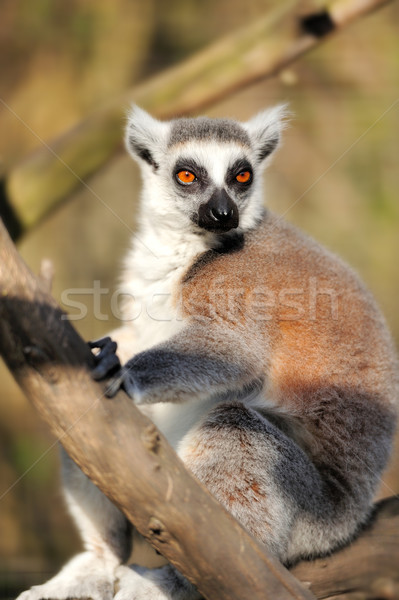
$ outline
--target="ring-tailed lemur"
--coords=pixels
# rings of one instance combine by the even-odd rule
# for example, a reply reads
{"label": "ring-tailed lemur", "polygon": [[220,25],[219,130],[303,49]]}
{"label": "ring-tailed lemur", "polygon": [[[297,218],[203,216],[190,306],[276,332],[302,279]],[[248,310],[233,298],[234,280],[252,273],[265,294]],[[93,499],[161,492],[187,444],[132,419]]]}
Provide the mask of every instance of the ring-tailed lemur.
{"label": "ring-tailed lemur", "polygon": [[[333,550],[351,539],[369,516],[374,493],[389,455],[395,422],[398,391],[398,371],[393,345],[380,311],[355,274],[335,256],[263,208],[262,170],[280,140],[283,109],[271,109],[244,123],[220,119],[197,118],[159,122],[136,107],[129,116],[126,133],[127,149],[142,167],[143,183],[139,231],[127,256],[122,288],[130,300],[125,303],[126,325],[111,334],[118,344],[118,354],[124,365],[111,380],[112,393],[121,386],[166,435],[187,466],[229,511],[280,560],[287,564]],[[169,565],[151,569],[119,566],[128,560],[131,549],[131,527],[120,513],[65,455],[64,460],[65,493],[71,511],[81,531],[86,551],[72,559],[54,579],[19,596],[24,600],[80,598],[112,599],[117,580],[116,600],[195,600],[199,593]],[[115,343],[103,342],[94,376],[102,377],[116,366]],[[133,309],[141,314],[129,322]]]}

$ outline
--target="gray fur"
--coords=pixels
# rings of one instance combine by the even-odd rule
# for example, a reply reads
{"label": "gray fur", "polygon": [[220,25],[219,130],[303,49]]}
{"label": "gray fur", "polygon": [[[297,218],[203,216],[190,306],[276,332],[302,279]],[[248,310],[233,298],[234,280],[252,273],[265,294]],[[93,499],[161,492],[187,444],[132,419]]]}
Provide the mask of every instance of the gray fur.
{"label": "gray fur", "polygon": [[[204,389],[208,390],[212,389],[215,394],[220,391],[225,392],[230,386],[232,390],[237,390],[237,380],[246,382],[245,365],[245,360],[242,365],[236,363],[232,364],[218,358],[209,347],[207,354],[201,354],[189,351],[183,352],[179,347],[181,342],[176,339],[176,346],[172,341],[160,347],[145,351],[126,363],[128,383],[125,389],[130,388],[134,391],[136,401],[142,403],[149,402],[188,401],[194,393],[200,393]],[[169,382],[165,388],[165,381]]]}
{"label": "gray fur", "polygon": [[190,141],[207,141],[214,140],[221,143],[236,142],[246,147],[250,148],[251,144],[249,136],[239,123],[229,119],[211,119],[204,117],[199,117],[191,119],[181,119],[172,121],[168,145],[170,147]]}

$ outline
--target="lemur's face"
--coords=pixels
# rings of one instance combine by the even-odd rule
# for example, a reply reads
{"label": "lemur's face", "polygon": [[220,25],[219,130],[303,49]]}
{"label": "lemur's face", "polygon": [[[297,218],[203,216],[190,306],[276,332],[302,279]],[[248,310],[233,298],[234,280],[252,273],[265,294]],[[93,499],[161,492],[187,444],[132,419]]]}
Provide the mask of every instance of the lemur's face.
{"label": "lemur's face", "polygon": [[[186,126],[187,120],[178,121],[172,125],[169,147],[168,167],[170,180],[176,199],[176,206],[187,212],[191,222],[203,230],[218,233],[226,232],[239,226],[240,216],[250,200],[253,189],[255,170],[248,137],[245,131],[224,122],[207,120],[188,121],[191,125]],[[217,136],[223,132],[229,132],[229,138],[221,142]],[[205,128],[208,136],[200,137]],[[216,131],[211,131],[213,125]]]}
{"label": "lemur's face", "polygon": [[154,218],[169,220],[175,218],[178,227],[190,227],[191,231],[221,234],[239,228],[245,230],[254,225],[262,209],[261,176],[265,160],[278,145],[281,126],[282,109],[279,107],[263,113],[246,123],[239,123],[233,120],[200,118],[192,119],[181,119],[165,123],[157,121],[136,107],[129,120],[126,135],[127,146],[132,155],[139,160],[143,168],[144,185]]}

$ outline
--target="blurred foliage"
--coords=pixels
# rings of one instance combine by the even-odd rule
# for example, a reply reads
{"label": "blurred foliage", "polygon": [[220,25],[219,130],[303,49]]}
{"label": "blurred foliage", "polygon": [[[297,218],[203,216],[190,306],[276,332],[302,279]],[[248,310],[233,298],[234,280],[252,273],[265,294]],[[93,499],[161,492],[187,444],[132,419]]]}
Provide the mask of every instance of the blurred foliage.
{"label": "blurred foliage", "polygon": [[[313,52],[276,78],[249,88],[208,111],[209,115],[246,118],[267,105],[287,100],[294,115],[283,146],[266,176],[267,204],[347,259],[362,275],[383,308],[395,337],[399,341],[399,272],[396,262],[399,253],[398,156],[399,104],[392,106],[399,96],[399,6],[395,2],[383,10],[359,22]],[[236,0],[168,0],[96,0],[35,0],[2,0],[0,30],[0,98],[11,108],[0,107],[0,165],[4,171],[27,153],[69,127],[111,97],[263,13],[273,2],[249,0],[244,5]],[[64,507],[60,493],[56,444],[2,367],[0,414],[0,597],[12,597],[13,590],[42,581],[79,546]],[[96,279],[110,292],[101,299],[100,316],[88,291],[68,296],[87,305],[87,316],[73,323],[86,338],[97,338],[117,324],[110,314],[110,297],[117,281],[120,262],[134,226],[134,213],[139,183],[137,168],[126,156],[118,156],[20,244],[20,249],[28,264],[37,272],[42,257],[52,258],[55,268],[54,296],[63,303],[67,289],[91,288]],[[384,478],[381,496],[399,492],[399,468],[396,463]]]}

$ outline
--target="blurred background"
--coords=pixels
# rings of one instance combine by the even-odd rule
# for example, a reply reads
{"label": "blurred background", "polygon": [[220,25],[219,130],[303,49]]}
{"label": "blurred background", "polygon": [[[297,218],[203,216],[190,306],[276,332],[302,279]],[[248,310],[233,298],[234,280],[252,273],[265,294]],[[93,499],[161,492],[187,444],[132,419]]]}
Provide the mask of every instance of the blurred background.
{"label": "blurred background", "polygon": [[[210,115],[246,119],[262,108],[287,101],[294,115],[283,145],[266,175],[267,205],[341,255],[356,268],[376,296],[398,343],[399,339],[399,201],[399,104],[392,106],[399,96],[399,7],[396,1],[331,38],[275,77],[246,88],[205,111]],[[267,0],[167,0],[68,0],[2,0],[0,7],[0,169],[4,174],[29,153],[74,125],[99,106],[223,36],[254,21],[276,4]],[[59,485],[57,444],[1,363],[0,412],[0,598],[8,598],[27,586],[45,581],[80,545],[64,507]],[[86,305],[85,317],[72,322],[87,340],[100,337],[117,324],[110,311],[110,299],[116,284],[121,260],[133,227],[139,179],[136,165],[121,151],[44,221],[19,241],[19,250],[31,268],[37,273],[43,256],[52,259],[55,268],[54,295],[61,304],[68,288],[92,288],[95,281],[110,291],[101,297],[101,306],[94,307],[93,297],[88,291],[75,294],[74,299]],[[395,459],[381,482],[380,497],[399,492],[399,461]]]}

